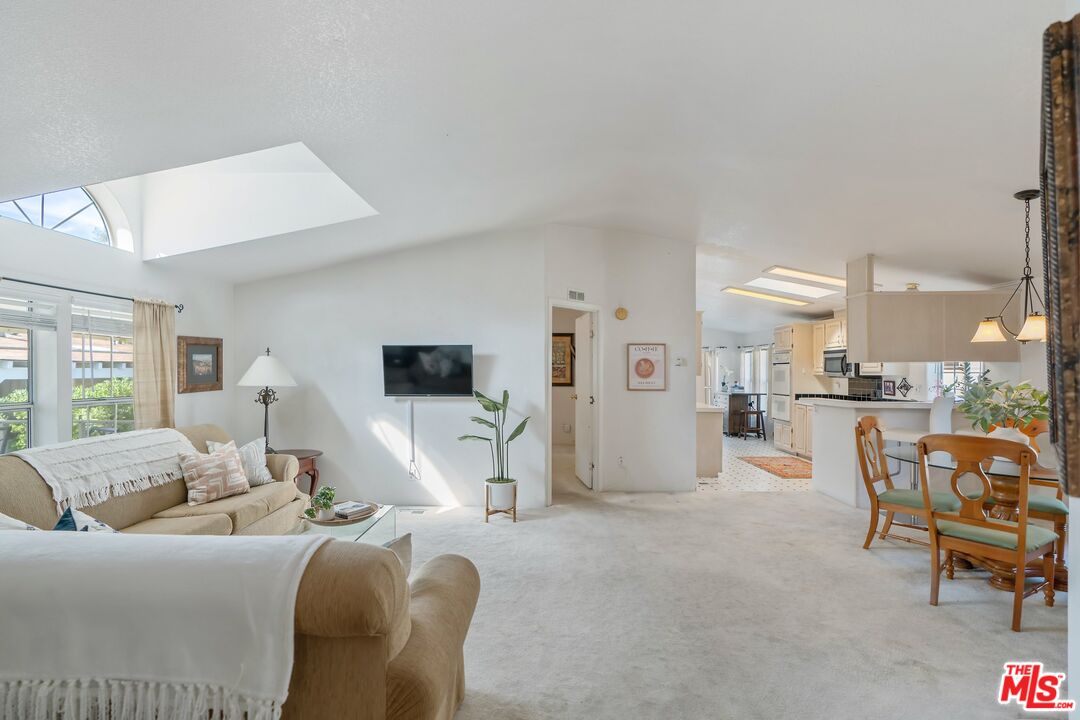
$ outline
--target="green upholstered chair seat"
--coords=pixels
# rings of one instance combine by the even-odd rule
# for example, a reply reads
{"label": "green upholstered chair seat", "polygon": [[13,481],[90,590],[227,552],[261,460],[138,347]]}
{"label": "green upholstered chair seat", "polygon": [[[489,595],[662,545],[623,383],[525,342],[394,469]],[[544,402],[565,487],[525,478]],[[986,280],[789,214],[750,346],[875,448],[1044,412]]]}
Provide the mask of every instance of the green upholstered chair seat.
{"label": "green upholstered chair seat", "polygon": [[[881,492],[878,496],[878,501],[897,504],[916,509],[924,508],[922,490],[904,489],[895,488]],[[931,492],[931,501],[935,510],[958,510],[961,502],[950,492]]]}
{"label": "green upholstered chair seat", "polygon": [[[1029,510],[1050,514],[1063,515],[1068,515],[1069,511],[1066,503],[1052,496],[1042,494],[1038,495],[1030,495],[1028,504]],[[967,495],[974,500],[980,496],[981,492],[975,492]],[[994,500],[991,496],[986,502],[988,504],[994,504]]]}
{"label": "green upholstered chair seat", "polygon": [[[1007,549],[1016,549],[1017,543],[1017,536],[1009,532],[974,526],[958,522],[946,520],[937,520],[936,525],[941,535],[972,541]],[[1027,528],[1026,549],[1027,553],[1045,544],[1055,542],[1058,538],[1057,534],[1050,530],[1045,528],[1029,524]],[[1000,521],[1004,524],[1016,527],[1016,523]]]}

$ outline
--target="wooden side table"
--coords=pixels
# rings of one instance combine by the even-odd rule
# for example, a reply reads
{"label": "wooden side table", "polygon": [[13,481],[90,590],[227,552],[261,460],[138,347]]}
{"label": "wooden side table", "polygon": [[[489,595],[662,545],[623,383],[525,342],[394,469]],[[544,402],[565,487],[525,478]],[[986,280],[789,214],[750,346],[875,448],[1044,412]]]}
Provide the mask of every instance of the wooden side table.
{"label": "wooden side table", "polygon": [[283,449],[276,451],[276,454],[291,455],[297,458],[299,465],[299,471],[297,477],[304,474],[308,475],[310,481],[310,485],[308,491],[308,495],[313,495],[318,487],[319,473],[317,466],[317,458],[323,454],[323,451],[312,449]]}

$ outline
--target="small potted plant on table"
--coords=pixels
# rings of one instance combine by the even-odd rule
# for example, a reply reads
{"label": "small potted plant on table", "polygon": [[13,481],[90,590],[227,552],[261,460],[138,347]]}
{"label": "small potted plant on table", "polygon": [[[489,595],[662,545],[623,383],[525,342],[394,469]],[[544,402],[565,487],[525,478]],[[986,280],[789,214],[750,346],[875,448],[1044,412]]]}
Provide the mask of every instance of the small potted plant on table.
{"label": "small potted plant on table", "polygon": [[461,441],[483,441],[489,444],[492,476],[485,480],[486,505],[485,512],[485,521],[495,512],[511,513],[516,523],[516,497],[517,481],[509,475],[509,447],[511,442],[523,433],[530,418],[526,416],[507,437],[505,433],[509,396],[508,391],[504,390],[501,402],[488,397],[474,390],[474,396],[482,407],[493,415],[493,420],[472,416],[470,420],[491,430],[492,437],[466,434],[459,437]]}
{"label": "small potted plant on table", "polygon": [[316,519],[320,521],[331,521],[335,519],[335,514],[333,506],[333,502],[336,495],[336,488],[333,486],[324,486],[319,488],[315,495],[311,497],[310,502],[311,507],[306,509],[305,513],[309,519]]}

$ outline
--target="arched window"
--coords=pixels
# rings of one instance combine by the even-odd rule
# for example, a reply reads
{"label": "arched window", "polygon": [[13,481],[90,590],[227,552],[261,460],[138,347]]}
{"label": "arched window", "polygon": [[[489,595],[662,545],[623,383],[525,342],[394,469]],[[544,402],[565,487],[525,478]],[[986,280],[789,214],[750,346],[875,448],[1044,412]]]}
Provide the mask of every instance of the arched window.
{"label": "arched window", "polygon": [[0,203],[0,217],[27,223],[105,245],[112,244],[109,228],[100,209],[94,199],[85,188],[80,187],[37,195]]}

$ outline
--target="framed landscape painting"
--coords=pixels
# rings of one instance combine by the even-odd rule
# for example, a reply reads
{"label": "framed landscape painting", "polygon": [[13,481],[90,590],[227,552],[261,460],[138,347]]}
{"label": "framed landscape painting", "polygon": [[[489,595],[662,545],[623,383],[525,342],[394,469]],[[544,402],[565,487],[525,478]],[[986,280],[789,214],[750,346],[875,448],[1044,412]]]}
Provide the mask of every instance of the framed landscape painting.
{"label": "framed landscape painting", "polygon": [[659,391],[666,390],[666,344],[660,343],[627,344],[627,389],[633,391]]}
{"label": "framed landscape painting", "polygon": [[551,382],[552,386],[574,386],[574,333],[552,333]]}
{"label": "framed landscape painting", "polygon": [[219,391],[223,389],[222,346],[222,338],[179,336],[177,342],[178,393],[185,393]]}

